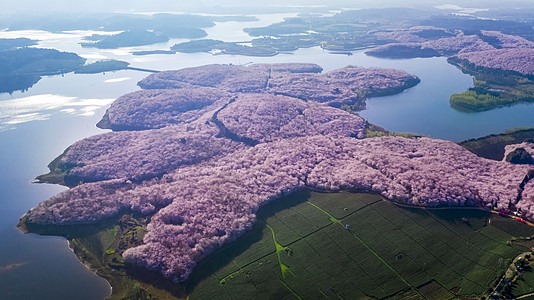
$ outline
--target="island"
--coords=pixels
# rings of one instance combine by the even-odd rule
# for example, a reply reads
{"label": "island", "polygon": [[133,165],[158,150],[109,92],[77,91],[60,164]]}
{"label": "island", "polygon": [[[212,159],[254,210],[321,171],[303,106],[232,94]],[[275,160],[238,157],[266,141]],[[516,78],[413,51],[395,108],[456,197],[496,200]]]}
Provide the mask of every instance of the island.
{"label": "island", "polygon": [[81,43],[82,47],[93,47],[103,49],[148,45],[166,42],[170,39],[198,39],[206,37],[208,33],[203,29],[215,26],[215,22],[248,22],[257,20],[255,16],[237,15],[208,15],[177,13],[159,13],[149,14],[125,13],[91,13],[73,17],[59,14],[51,14],[40,16],[33,16],[22,21],[19,19],[6,16],[2,21],[2,28],[8,28],[8,30],[43,30],[53,32],[60,32],[78,30],[88,30],[98,32],[84,38],[85,42]]}
{"label": "island", "polygon": [[106,35],[94,34],[83,39],[87,41],[79,44],[83,47],[93,47],[101,49],[111,49],[123,47],[129,47],[147,45],[166,42],[170,39],[166,36],[152,31],[142,30],[127,30],[120,33],[111,35]]}
{"label": "island", "polygon": [[111,60],[101,60],[90,64],[84,65],[74,71],[77,74],[93,74],[105,72],[123,70],[128,68],[129,63],[125,61],[114,60],[110,59]]}
{"label": "island", "polygon": [[69,73],[73,72],[77,74],[90,74],[127,69],[129,65],[128,62],[116,60],[103,60],[85,65],[86,59],[74,53],[66,52],[62,52],[54,49],[34,48],[28,47],[35,44],[35,41],[27,39],[0,39],[0,64],[3,68],[0,71],[0,93],[11,93],[18,90],[23,91],[27,90],[40,80],[44,76]]}
{"label": "island", "polygon": [[35,40],[30,39],[26,38],[17,38],[11,39],[5,38],[7,39],[0,39],[0,51],[14,50],[18,48],[27,47],[35,45],[37,45],[37,41]]}
{"label": "island", "polygon": [[85,64],[85,59],[74,53],[67,52],[63,52],[53,49],[33,48],[28,46],[35,44],[33,41],[24,39],[16,41],[8,39],[4,40],[0,39],[0,43],[5,45],[4,50],[0,50],[0,65],[2,68],[0,71],[0,93],[5,92],[11,93],[18,90],[26,90],[32,86],[40,80],[42,76],[68,73],[78,69]]}
{"label": "island", "polygon": [[[254,64],[249,66],[211,65],[154,73],[138,83],[142,90],[122,96],[110,107],[98,125],[114,131],[82,140],[72,145],[49,165],[51,172],[42,181],[52,177],[71,188],[38,205],[23,216],[19,225],[26,232],[67,236],[77,254],[113,284],[116,298],[161,296],[209,298],[218,295],[223,298],[248,297],[259,293],[267,297],[317,297],[321,295],[371,297],[441,295],[445,297],[487,295],[489,286],[495,286],[508,265],[493,262],[513,258],[526,251],[521,240],[511,243],[508,227],[518,226],[531,237],[534,233],[529,226],[505,216],[492,216],[491,210],[514,213],[523,220],[534,219],[534,165],[484,159],[452,142],[423,137],[408,138],[397,136],[366,137],[369,128],[373,127],[352,111],[364,108],[366,97],[396,93],[417,84],[418,78],[403,71],[350,66],[322,74],[322,67],[312,64]],[[346,274],[342,267],[347,265],[363,272]],[[460,231],[472,242],[459,241]],[[359,284],[347,285],[346,275]],[[321,258],[317,253],[331,253],[336,255]],[[462,207],[445,214],[440,211]],[[438,209],[417,210],[422,207]]]}
{"label": "island", "polygon": [[186,53],[205,52],[215,54],[229,54],[251,56],[262,56],[264,57],[277,55],[279,52],[271,47],[260,47],[243,45],[242,43],[230,42],[226,42],[218,40],[204,39],[199,40],[195,40],[178,44],[171,47],[171,51],[175,53],[178,52]]}

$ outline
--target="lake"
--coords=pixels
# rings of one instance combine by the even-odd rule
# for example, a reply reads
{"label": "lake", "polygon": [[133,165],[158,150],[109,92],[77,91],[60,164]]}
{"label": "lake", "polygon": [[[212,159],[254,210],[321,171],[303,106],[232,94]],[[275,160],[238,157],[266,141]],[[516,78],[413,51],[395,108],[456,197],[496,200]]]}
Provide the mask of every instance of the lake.
{"label": "lake", "polygon": [[[102,299],[109,295],[110,288],[106,281],[93,274],[78,261],[63,238],[22,234],[15,226],[22,215],[32,207],[65,189],[59,186],[30,184],[31,180],[36,176],[47,172],[46,165],[72,143],[80,139],[107,131],[98,129],[95,125],[113,99],[137,89],[136,82],[149,74],[136,71],[120,71],[89,75],[69,74],[45,77],[26,92],[0,94],[0,168],[0,193],[3,206],[0,215],[0,299]],[[387,67],[405,70],[422,79],[419,85],[400,94],[367,100],[367,108],[359,114],[369,121],[392,131],[417,133],[455,141],[496,133],[519,126],[534,126],[534,105],[519,105],[471,114],[454,111],[449,105],[449,95],[464,91],[472,86],[472,78],[446,62],[446,58],[434,58],[393,60],[368,57],[361,51],[354,52],[352,56],[328,53],[318,47],[299,50],[291,54],[281,54],[273,57],[215,56],[206,53],[136,56],[129,54],[131,48],[108,50],[82,48],[77,44],[82,36],[91,33],[78,31],[66,34],[53,34],[42,32],[0,32],[0,37],[38,36],[44,39],[39,45],[78,53],[92,61],[107,58],[125,60],[135,67],[159,70],[176,69],[214,63],[246,64],[251,63],[306,62],[319,64],[327,71],[350,65]],[[243,23],[229,22],[208,30],[211,38],[235,40],[246,36],[241,31]],[[169,43],[135,48],[135,50],[150,50],[167,47],[180,40],[174,40]],[[279,16],[261,16],[259,23],[279,19]]]}

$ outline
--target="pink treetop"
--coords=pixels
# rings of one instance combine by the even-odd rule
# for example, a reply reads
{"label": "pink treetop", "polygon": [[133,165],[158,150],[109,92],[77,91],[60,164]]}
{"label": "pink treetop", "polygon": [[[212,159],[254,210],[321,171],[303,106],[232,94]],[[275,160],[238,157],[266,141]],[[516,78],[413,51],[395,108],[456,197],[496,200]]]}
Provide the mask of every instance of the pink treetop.
{"label": "pink treetop", "polygon": [[160,128],[170,125],[174,125],[184,123],[189,123],[196,120],[206,113],[220,107],[229,102],[233,95],[220,89],[201,87],[195,87],[193,88],[171,89],[158,89],[142,90],[130,93],[120,97],[114,101],[99,124],[101,128],[108,128],[115,131],[120,130],[136,130]]}
{"label": "pink treetop", "polygon": [[523,38],[519,36],[504,34],[498,31],[491,31],[481,30],[481,33],[486,36],[490,36],[494,37],[498,39],[500,43],[500,46],[504,48],[534,48],[534,43]]}
{"label": "pink treetop", "polygon": [[534,49],[526,48],[504,48],[502,49],[490,50],[486,51],[463,53],[459,54],[458,58],[467,60],[472,63],[478,66],[489,68],[513,71],[526,75],[534,75]]}
{"label": "pink treetop", "polygon": [[534,219],[534,179],[532,178],[525,184],[521,199],[516,205],[517,209],[521,209],[521,214],[523,217],[531,220]]}

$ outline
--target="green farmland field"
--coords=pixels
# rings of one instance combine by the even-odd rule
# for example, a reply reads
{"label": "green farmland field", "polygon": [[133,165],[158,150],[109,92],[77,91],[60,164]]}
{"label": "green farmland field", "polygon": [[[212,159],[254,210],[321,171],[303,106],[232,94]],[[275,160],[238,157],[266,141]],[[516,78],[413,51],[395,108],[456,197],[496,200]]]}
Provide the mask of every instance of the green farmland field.
{"label": "green farmland field", "polygon": [[522,246],[509,243],[515,229],[520,229],[520,235],[534,234],[534,229],[483,210],[471,209],[450,209],[436,210],[398,207],[377,195],[360,193],[320,193],[304,191],[270,203],[259,211],[257,225],[242,238],[221,248],[200,263],[187,284],[189,299],[364,299],[368,298],[415,299],[452,299],[456,297],[483,296],[504,273],[513,258],[528,249]]}

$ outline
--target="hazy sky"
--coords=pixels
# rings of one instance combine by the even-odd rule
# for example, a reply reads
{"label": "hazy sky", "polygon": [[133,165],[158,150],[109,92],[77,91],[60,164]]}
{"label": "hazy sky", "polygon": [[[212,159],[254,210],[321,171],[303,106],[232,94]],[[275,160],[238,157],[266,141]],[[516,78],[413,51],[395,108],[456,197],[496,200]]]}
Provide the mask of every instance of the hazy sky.
{"label": "hazy sky", "polygon": [[441,0],[432,0],[428,1],[414,0],[332,0],[328,1],[324,0],[272,0],[268,1],[248,0],[195,0],[191,1],[177,0],[74,0],[0,0],[1,3],[2,13],[19,13],[23,12],[32,13],[67,12],[87,12],[144,11],[159,11],[163,10],[184,11],[197,11],[208,10],[216,6],[248,7],[259,6],[293,6],[322,5],[334,7],[359,7],[363,8],[372,7],[395,6],[424,6],[429,7],[442,4],[453,4],[464,7],[492,7],[496,6],[509,7],[534,7],[533,1],[517,0],[510,0],[506,1],[498,0],[473,0],[469,1]]}

